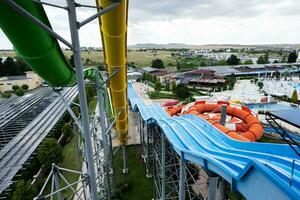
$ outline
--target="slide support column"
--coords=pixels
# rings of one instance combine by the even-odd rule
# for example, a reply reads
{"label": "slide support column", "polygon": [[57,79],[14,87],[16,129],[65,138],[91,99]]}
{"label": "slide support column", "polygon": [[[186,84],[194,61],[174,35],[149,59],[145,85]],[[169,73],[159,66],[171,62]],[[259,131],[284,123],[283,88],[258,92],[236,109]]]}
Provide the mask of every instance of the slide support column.
{"label": "slide support column", "polygon": [[179,200],[185,200],[185,177],[186,179],[185,171],[184,156],[184,155],[181,151],[180,160],[180,172],[179,187]]}
{"label": "slide support column", "polygon": [[215,176],[211,174],[209,176],[209,187],[208,196],[208,200],[224,200],[226,195],[225,194],[225,180],[219,176]]}
{"label": "slide support column", "polygon": [[91,199],[96,200],[97,198],[97,193],[96,178],[94,166],[93,155],[92,145],[90,131],[89,123],[88,108],[84,80],[83,69],[81,61],[80,48],[79,35],[78,30],[75,4],[74,0],[66,0],[68,7],[68,11],[69,23],[71,35],[72,43],[74,47],[73,50],[73,55],[76,74],[76,78],[77,82],[79,97],[83,128],[83,134],[85,142],[87,164],[88,166],[87,172],[89,176],[89,182],[91,193]]}

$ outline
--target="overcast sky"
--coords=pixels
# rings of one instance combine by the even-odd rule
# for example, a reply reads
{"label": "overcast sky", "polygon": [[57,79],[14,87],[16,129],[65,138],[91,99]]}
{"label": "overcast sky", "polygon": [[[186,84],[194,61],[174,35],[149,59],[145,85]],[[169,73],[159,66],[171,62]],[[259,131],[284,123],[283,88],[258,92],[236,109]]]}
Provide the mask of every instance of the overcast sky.
{"label": "overcast sky", "polygon": [[[130,0],[129,9],[128,44],[147,43],[175,43],[198,44],[264,44],[287,43],[300,43],[300,0],[185,0]],[[45,7],[54,30],[61,34],[69,40],[69,33],[66,12],[56,8]],[[97,47],[101,46],[98,26],[98,22],[96,19],[94,22],[82,28],[80,32],[81,46],[92,46]],[[12,48],[12,46],[5,36],[0,30],[0,49]],[[79,8],[78,13],[79,19],[84,19],[96,11],[92,9],[85,9]],[[78,0],[79,3],[94,5],[95,0]],[[60,0],[47,0],[47,2],[56,3],[60,3],[64,1]]]}

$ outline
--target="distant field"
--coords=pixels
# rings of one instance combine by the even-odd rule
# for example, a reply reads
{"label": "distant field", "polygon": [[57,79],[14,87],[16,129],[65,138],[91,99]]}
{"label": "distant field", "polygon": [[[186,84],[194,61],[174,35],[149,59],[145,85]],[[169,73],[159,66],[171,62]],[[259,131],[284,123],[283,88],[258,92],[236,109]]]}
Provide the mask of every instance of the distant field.
{"label": "distant field", "polygon": [[[154,51],[150,50],[144,51],[133,50],[129,50],[128,53],[128,63],[133,63],[135,66],[140,67],[150,66],[152,61],[152,60],[157,58],[162,59],[166,67],[175,66],[176,60],[176,59],[171,56],[171,52],[169,51]],[[92,52],[84,51],[86,52],[82,52],[82,60],[83,64],[88,66],[91,65],[97,65],[104,62],[103,59],[103,52],[101,51],[90,51]],[[15,55],[14,51],[0,51],[0,57],[8,57],[6,56],[14,57]],[[70,57],[72,53],[71,51],[64,51],[65,56],[69,58],[71,58]]]}

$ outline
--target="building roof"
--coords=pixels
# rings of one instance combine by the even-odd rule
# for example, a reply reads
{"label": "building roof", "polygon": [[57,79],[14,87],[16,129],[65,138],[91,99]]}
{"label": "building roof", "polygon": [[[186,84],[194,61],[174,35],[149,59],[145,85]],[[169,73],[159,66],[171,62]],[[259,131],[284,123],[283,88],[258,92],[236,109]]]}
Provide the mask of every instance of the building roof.
{"label": "building roof", "polygon": [[165,76],[170,74],[172,73],[165,71],[167,70],[158,70],[150,73],[153,75],[158,76]]}
{"label": "building roof", "polygon": [[212,74],[216,71],[212,70],[203,69],[199,69],[197,70],[192,71],[185,73],[188,74],[193,74],[197,75],[208,74]]}
{"label": "building roof", "polygon": [[199,83],[214,83],[212,84],[219,83],[224,83],[227,81],[223,79],[208,79],[194,78],[195,79],[191,79],[190,82]]}
{"label": "building roof", "polygon": [[158,71],[159,69],[151,67],[145,67],[141,69],[145,72],[151,73],[150,72]]}
{"label": "building roof", "polygon": [[20,76],[9,76],[0,78],[0,81],[11,81],[20,80],[24,80],[31,79],[23,75]]}

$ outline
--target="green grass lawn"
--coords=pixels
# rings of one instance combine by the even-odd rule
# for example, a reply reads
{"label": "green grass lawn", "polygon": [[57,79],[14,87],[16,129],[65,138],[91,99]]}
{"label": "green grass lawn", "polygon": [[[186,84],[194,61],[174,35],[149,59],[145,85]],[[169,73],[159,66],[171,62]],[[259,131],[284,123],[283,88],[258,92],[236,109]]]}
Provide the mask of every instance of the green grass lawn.
{"label": "green grass lawn", "polygon": [[[64,159],[62,163],[60,165],[61,167],[78,171],[80,171],[80,162],[77,153],[77,146],[76,148],[77,140],[77,136],[74,135],[69,142],[63,148],[63,153]],[[77,181],[79,177],[79,175],[74,173],[64,172],[63,171],[63,175],[68,181],[70,183]],[[71,189],[68,189],[62,193],[62,197],[63,196],[65,195],[69,197],[72,193]],[[75,188],[76,188],[76,186],[72,186]]]}
{"label": "green grass lawn", "polygon": [[172,94],[168,93],[158,92],[150,91],[147,93],[150,99],[173,99],[175,98]]}
{"label": "green grass lawn", "polygon": [[279,139],[271,138],[265,136],[261,137],[258,141],[258,142],[271,143],[285,143],[283,140]]}
{"label": "green grass lawn", "polygon": [[126,200],[152,200],[152,190],[153,192],[152,185],[153,183],[151,178],[146,178],[145,174],[146,170],[145,165],[142,158],[141,159],[142,147],[139,145],[131,145],[127,147],[127,162],[128,166],[127,167],[129,171],[125,176],[122,172],[122,151],[123,150],[119,149],[114,158],[115,166],[115,175],[117,188],[121,191],[121,198],[119,199]]}
{"label": "green grass lawn", "polygon": [[91,99],[88,106],[89,113],[90,115],[94,112],[97,105],[97,97],[95,97]]}

